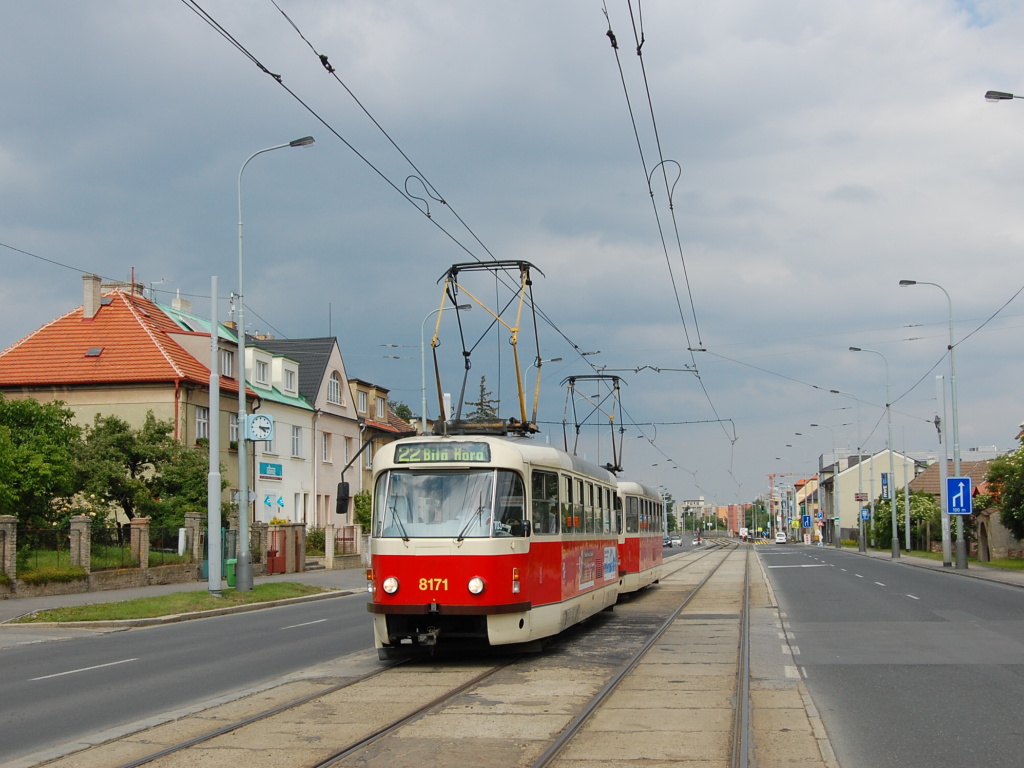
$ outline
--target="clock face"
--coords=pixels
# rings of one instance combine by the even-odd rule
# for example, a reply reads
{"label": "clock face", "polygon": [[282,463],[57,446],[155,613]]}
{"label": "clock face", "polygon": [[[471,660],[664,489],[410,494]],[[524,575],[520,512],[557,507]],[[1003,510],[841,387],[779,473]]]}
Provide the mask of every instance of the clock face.
{"label": "clock face", "polygon": [[257,440],[267,440],[272,433],[273,427],[272,419],[268,416],[264,415],[253,415],[250,420],[250,439]]}

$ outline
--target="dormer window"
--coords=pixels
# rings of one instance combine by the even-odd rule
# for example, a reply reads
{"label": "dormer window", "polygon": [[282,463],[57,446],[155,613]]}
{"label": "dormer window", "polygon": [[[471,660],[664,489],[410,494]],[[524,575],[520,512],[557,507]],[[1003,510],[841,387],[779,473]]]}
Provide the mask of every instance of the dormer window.
{"label": "dormer window", "polygon": [[85,355],[87,357],[99,357],[103,351],[104,347],[93,347],[88,349]]}
{"label": "dormer window", "polygon": [[259,384],[266,385],[269,380],[269,366],[267,362],[263,361],[256,361],[255,368],[255,381]]}

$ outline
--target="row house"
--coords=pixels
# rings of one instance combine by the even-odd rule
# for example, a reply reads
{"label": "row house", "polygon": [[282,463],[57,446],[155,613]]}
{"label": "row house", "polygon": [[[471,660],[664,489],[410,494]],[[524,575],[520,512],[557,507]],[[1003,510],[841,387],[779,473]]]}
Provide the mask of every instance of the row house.
{"label": "row house", "polygon": [[[96,275],[83,275],[83,306],[52,321],[0,353],[0,390],[5,396],[64,401],[81,425],[91,424],[97,415],[116,415],[135,427],[143,423],[147,411],[174,424],[174,438],[187,445],[202,445],[215,428],[221,435],[219,462],[229,487],[224,498],[238,498],[239,374],[246,378],[246,412],[273,415],[276,429],[272,440],[255,442],[250,453],[251,519],[265,521],[277,517],[316,526],[353,523],[351,498],[339,508],[337,491],[345,469],[354,462],[364,442],[369,444],[365,453],[372,459],[373,445],[411,432],[387,407],[387,390],[359,380],[355,400],[335,338],[284,340],[247,337],[244,362],[237,360],[237,330],[229,323],[216,327],[220,403],[210,403],[211,321],[193,314],[189,302],[178,298],[168,307],[144,298],[142,284],[104,283]],[[359,470],[351,494],[369,486],[369,474]]]}
{"label": "row house", "polygon": [[[196,348],[205,348],[207,360],[210,354],[209,333],[186,329],[177,324],[154,303],[141,295],[142,285],[102,284],[98,275],[83,276],[84,304],[38,329],[0,353],[0,390],[8,397],[64,402],[81,425],[90,425],[97,415],[114,415],[133,425],[141,425],[150,410],[157,419],[174,423],[174,438],[191,446],[209,435],[211,404],[209,400],[209,368],[194,354]],[[238,380],[222,375],[220,410],[230,409],[238,399]]]}

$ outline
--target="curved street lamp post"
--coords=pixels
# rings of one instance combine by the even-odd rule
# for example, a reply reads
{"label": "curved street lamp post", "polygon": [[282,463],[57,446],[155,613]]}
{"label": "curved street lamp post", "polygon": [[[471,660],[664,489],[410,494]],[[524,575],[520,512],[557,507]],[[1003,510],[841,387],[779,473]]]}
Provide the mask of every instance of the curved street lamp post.
{"label": "curved street lamp post", "polygon": [[[932,282],[908,280],[899,280],[899,286],[906,287],[917,285],[929,285],[939,288],[947,298],[948,310],[949,341],[948,345],[950,368],[950,376],[953,455],[954,467],[954,477],[961,477],[961,459],[959,435],[957,390],[955,368],[955,355],[953,313],[952,302],[949,293],[939,284]],[[964,531],[965,524],[962,515],[956,515],[957,521],[956,558],[955,569],[964,569],[968,568],[967,547]]]}
{"label": "curved street lamp post", "polygon": [[316,141],[311,135],[290,142],[265,148],[251,154],[243,163],[238,174],[238,326],[237,330],[238,346],[237,380],[239,387],[238,428],[238,483],[239,537],[236,570],[236,591],[252,591],[253,579],[251,553],[249,541],[249,485],[245,427],[246,417],[245,334],[244,313],[243,264],[242,175],[248,163],[258,155],[281,148],[310,146]]}
{"label": "curved street lamp post", "polygon": [[898,533],[897,515],[894,490],[894,484],[895,480],[894,469],[891,412],[891,392],[888,360],[884,354],[879,351],[851,346],[849,351],[862,352],[868,352],[879,355],[885,363],[886,375],[886,412],[888,435],[889,473],[888,491],[892,516],[892,559],[900,559],[900,547]]}

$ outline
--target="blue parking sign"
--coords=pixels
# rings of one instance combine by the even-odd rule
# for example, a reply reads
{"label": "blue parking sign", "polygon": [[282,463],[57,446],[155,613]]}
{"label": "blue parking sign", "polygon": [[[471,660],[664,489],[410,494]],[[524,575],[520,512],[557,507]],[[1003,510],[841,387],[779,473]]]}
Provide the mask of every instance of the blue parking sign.
{"label": "blue parking sign", "polygon": [[972,515],[972,482],[970,477],[948,477],[946,483],[946,497],[947,501],[946,512],[951,515]]}

